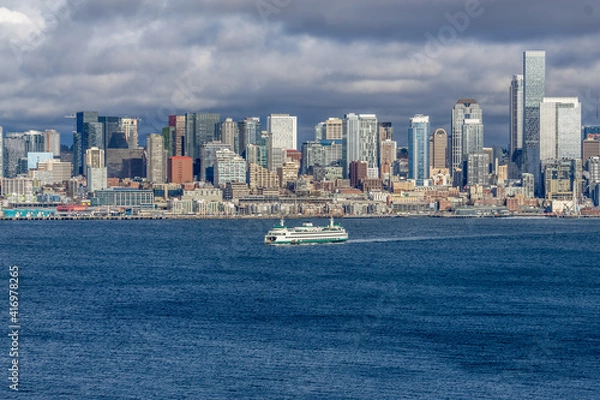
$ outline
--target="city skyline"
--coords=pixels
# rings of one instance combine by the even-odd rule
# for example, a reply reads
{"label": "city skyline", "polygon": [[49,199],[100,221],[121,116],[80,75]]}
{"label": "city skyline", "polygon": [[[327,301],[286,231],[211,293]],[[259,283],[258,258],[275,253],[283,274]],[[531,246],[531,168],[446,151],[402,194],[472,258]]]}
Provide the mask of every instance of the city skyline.
{"label": "city skyline", "polygon": [[[476,98],[486,112],[486,144],[507,147],[510,117],[506,91],[513,74],[521,72],[522,52],[529,49],[547,50],[547,97],[580,97],[584,125],[597,124],[598,90],[594,78],[600,70],[596,27],[600,11],[587,3],[572,5],[556,1],[514,2],[471,1],[463,2],[404,2],[395,5],[384,1],[360,3],[332,1],[325,3],[262,0],[257,2],[228,1],[217,3],[202,1],[192,5],[166,1],[154,4],[137,1],[121,3],[71,0],[49,5],[40,1],[7,1],[0,8],[0,54],[6,63],[0,79],[4,94],[0,100],[0,123],[6,132],[57,129],[68,142],[72,126],[63,116],[82,110],[98,110],[101,114],[140,117],[140,137],[161,131],[169,115],[211,111],[236,120],[259,115],[263,123],[271,112],[298,115],[298,144],[313,138],[314,125],[331,117],[341,117],[349,112],[376,114],[379,120],[392,122],[399,133],[407,130],[409,117],[417,113],[430,115],[432,128],[450,129],[449,109],[458,97]],[[407,135],[396,135],[400,145],[407,145]]]}

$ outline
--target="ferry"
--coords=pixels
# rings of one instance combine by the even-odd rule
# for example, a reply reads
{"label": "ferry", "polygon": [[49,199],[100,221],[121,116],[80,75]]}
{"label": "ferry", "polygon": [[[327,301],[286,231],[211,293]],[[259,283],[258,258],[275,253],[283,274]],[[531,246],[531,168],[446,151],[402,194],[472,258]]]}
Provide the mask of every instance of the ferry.
{"label": "ferry", "polygon": [[305,222],[299,227],[286,227],[282,218],[279,225],[275,225],[265,236],[265,244],[281,245],[286,244],[305,244],[328,243],[340,243],[348,240],[348,235],[345,229],[339,224],[334,222],[331,216],[329,226],[315,226],[310,222]]}

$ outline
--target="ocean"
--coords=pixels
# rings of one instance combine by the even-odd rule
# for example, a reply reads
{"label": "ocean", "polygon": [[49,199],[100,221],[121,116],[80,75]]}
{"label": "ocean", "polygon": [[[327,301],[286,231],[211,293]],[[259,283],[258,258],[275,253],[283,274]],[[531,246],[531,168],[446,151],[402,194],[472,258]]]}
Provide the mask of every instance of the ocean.
{"label": "ocean", "polygon": [[[266,247],[262,238],[276,220],[99,221],[0,221],[0,258],[2,262],[3,331],[10,335],[9,266],[18,265],[18,357],[8,356],[13,342],[7,334],[0,344],[0,351],[4,374],[0,399],[531,399],[600,399],[600,219],[479,219],[391,218],[341,220],[351,239],[345,244]],[[18,358],[18,393],[10,388],[11,361]],[[313,221],[321,226],[329,221],[322,219]]]}

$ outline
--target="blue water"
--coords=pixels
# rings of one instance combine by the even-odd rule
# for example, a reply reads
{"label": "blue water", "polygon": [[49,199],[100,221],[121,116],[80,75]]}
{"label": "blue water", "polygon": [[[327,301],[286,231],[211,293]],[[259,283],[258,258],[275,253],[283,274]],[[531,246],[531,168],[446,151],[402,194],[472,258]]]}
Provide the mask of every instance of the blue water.
{"label": "blue water", "polygon": [[3,333],[8,331],[8,265],[20,265],[20,392],[16,395],[8,389],[9,337],[0,342],[4,375],[0,398],[43,399],[385,399],[414,398],[459,399],[600,399],[600,220],[548,219],[394,219],[342,220],[351,237],[346,244],[281,247],[264,246],[261,240],[274,221],[0,221],[0,258],[2,262]]}

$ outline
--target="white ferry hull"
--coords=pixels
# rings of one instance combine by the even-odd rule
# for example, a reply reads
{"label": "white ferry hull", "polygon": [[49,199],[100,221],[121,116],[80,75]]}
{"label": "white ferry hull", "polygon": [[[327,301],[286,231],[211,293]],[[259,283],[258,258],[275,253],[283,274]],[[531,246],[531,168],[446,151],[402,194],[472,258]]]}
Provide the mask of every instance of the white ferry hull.
{"label": "white ferry hull", "polygon": [[342,243],[348,240],[348,235],[344,228],[337,224],[334,224],[332,219],[329,226],[321,227],[313,227],[310,222],[304,223],[302,227],[291,228],[287,228],[284,224],[282,220],[280,225],[274,227],[265,235],[264,244],[279,245],[289,245],[337,243]]}

